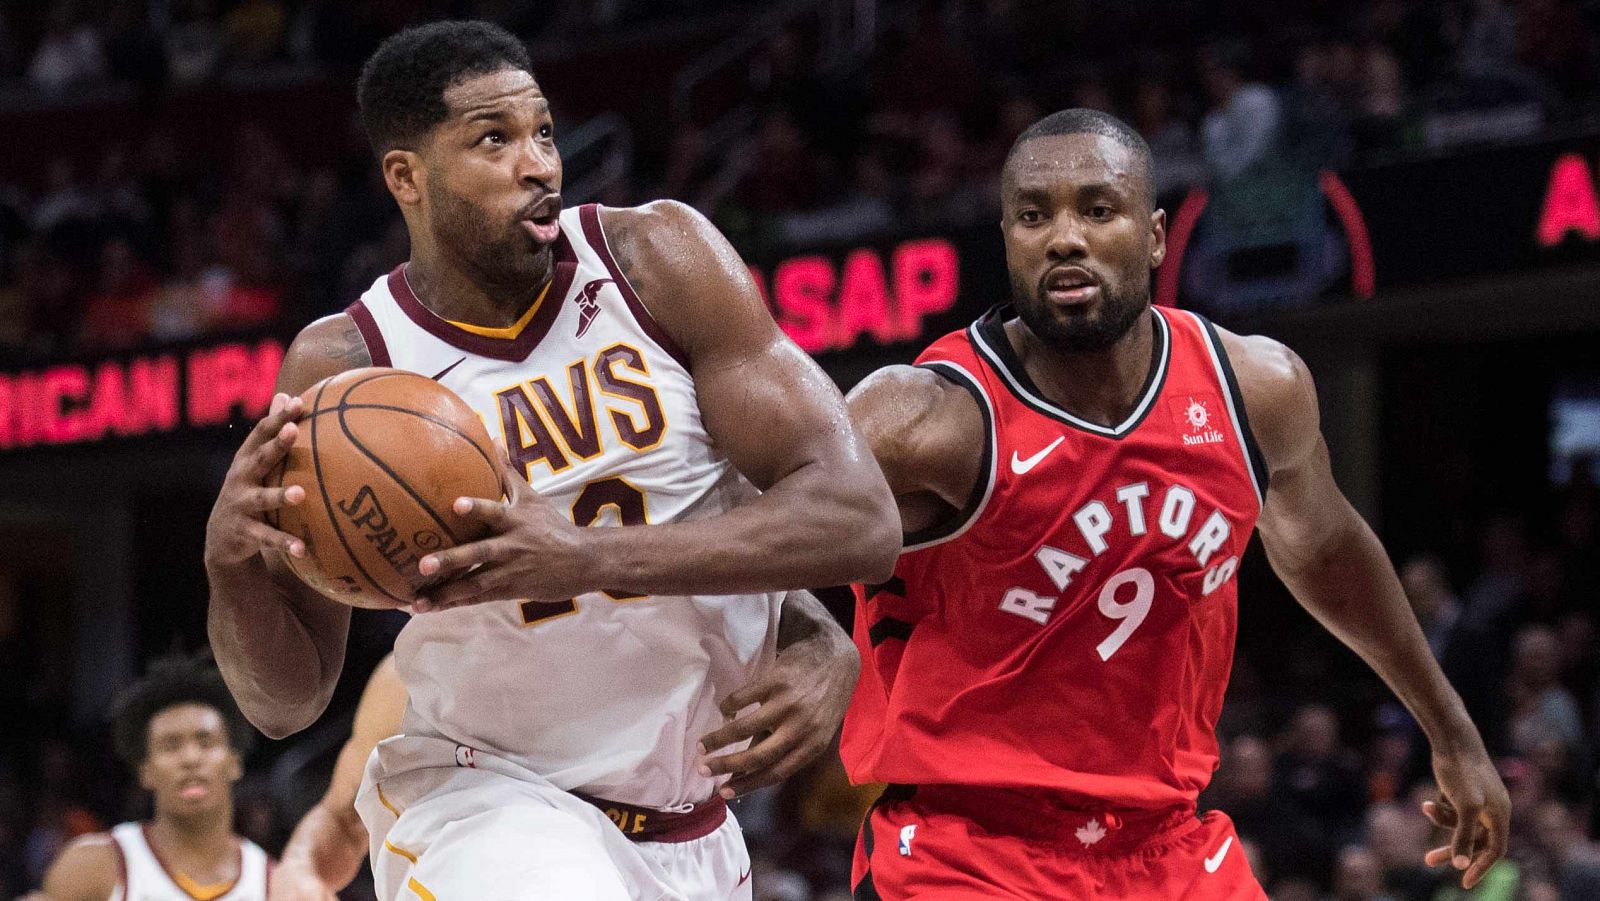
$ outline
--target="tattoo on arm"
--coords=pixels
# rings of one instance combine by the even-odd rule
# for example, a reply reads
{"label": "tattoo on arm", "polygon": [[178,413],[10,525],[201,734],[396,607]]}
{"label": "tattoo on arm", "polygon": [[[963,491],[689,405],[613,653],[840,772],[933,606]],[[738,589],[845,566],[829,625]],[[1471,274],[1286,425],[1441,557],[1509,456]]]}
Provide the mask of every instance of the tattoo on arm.
{"label": "tattoo on arm", "polygon": [[347,318],[342,331],[329,346],[329,355],[352,368],[359,368],[372,365],[370,352],[360,331],[354,321]]}

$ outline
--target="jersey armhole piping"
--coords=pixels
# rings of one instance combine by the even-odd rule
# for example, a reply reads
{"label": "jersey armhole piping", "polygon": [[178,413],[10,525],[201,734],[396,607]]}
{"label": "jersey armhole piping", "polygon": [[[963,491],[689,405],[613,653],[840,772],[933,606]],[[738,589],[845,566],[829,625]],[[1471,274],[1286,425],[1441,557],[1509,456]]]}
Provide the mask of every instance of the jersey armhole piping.
{"label": "jersey armhole piping", "polygon": [[586,240],[599,256],[623,298],[631,314],[646,334],[664,351],[672,357],[686,370],[690,369],[688,357],[644,305],[636,291],[622,271],[611,250],[600,220],[598,204],[591,203],[579,206],[579,219]]}
{"label": "jersey armhole piping", "polygon": [[950,520],[922,530],[904,534],[902,552],[920,550],[955,539],[972,526],[982,514],[993,494],[997,477],[995,464],[997,443],[994,411],[980,384],[972,374],[958,364],[947,361],[933,361],[916,365],[933,372],[966,390],[977,403],[984,422],[984,434],[980,465],[980,478],[974,485],[964,508]]}
{"label": "jersey armhole piping", "polygon": [[1190,312],[1200,324],[1218,376],[1225,390],[1225,399],[1241,445],[1244,450],[1245,461],[1260,504],[1264,506],[1269,483],[1270,472],[1249,423],[1246,406],[1238,381],[1224,346],[1213,324],[1203,316]]}
{"label": "jersey armhole piping", "polygon": [[354,322],[366,346],[373,366],[389,367],[392,365],[385,341],[372,313],[359,298],[349,305],[345,311]]}

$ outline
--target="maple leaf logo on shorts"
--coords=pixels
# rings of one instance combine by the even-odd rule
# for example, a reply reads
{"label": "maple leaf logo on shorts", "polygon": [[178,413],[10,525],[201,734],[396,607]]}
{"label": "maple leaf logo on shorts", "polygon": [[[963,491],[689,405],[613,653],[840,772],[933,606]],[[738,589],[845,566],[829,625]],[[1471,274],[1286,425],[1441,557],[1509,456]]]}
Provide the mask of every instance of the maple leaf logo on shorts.
{"label": "maple leaf logo on shorts", "polygon": [[1091,846],[1104,838],[1107,833],[1103,826],[1096,819],[1092,819],[1075,831],[1075,837],[1086,847]]}

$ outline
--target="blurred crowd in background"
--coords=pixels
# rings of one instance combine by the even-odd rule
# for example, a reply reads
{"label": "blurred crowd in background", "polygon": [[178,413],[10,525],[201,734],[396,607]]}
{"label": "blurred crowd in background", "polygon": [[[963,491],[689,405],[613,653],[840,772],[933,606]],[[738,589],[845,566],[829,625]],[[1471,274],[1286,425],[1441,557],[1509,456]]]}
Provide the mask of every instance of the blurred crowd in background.
{"label": "blurred crowd in background", "polygon": [[[713,217],[743,250],[995,221],[999,164],[1016,133],[1046,112],[1073,104],[1112,111],[1136,125],[1154,147],[1160,193],[1170,208],[1190,185],[1245,186],[1290,172],[1355,166],[1478,143],[1524,139],[1599,121],[1596,30],[1600,4],[1589,0],[1369,0],[1363,2],[950,0],[878,3],[870,52],[825,53],[815,28],[775,28],[756,48],[735,91],[747,116],[717,119],[682,108],[633,125],[631,165],[591,198],[619,205],[662,196],[685,200]],[[412,22],[447,14],[494,18],[531,40],[538,61],[577,46],[628,40],[629,63],[650,72],[649,35],[667,21],[706,21],[729,30],[767,6],[755,3],[655,3],[642,0],[334,2],[274,0],[64,0],[58,3],[0,2],[0,109],[94,108],[114,85],[142,109],[170,111],[146,128],[108,130],[21,175],[0,175],[0,362],[96,350],[317,314],[341,307],[405,254],[404,231],[353,122],[352,73],[383,35]],[[310,164],[285,151],[285,139],[303,126],[291,105],[255,122],[248,111],[276,88],[310,82],[337,86],[347,127],[330,131],[323,160]],[[208,128],[169,112],[199,92],[221,90],[245,111],[232,134],[199,150],[187,130]],[[564,84],[549,81],[561,132],[580,123],[562,116]]]}
{"label": "blurred crowd in background", "polygon": [[[1107,109],[1136,125],[1154,147],[1159,193],[1169,208],[1196,184],[1220,192],[1292,172],[1363,166],[1486,143],[1521,140],[1600,125],[1600,3],[1595,0],[1241,0],[1233,2],[1129,0],[881,2],[871,52],[835,55],[807,27],[773,28],[741,66],[733,119],[679,109],[633,131],[632,165],[588,197],[616,205],[672,196],[705,211],[745,250],[833,242],[996,221],[999,165],[1014,136],[1042,114],[1068,105]],[[441,14],[496,19],[530,40],[537,60],[565,45],[631,41],[670,22],[735,23],[764,14],[769,3],[637,0],[334,2],[318,0],[111,0],[41,4],[0,0],[0,126],[102,103],[107,91],[140,109],[169,110],[204,92],[232,94],[246,110],[263,95],[312,83],[335,85],[347,106],[316,161],[294,153],[294,103],[202,144],[165,125],[113,132],[0,178],[0,364],[15,364],[267,324],[297,323],[339,309],[407,255],[405,231],[353,121],[353,71],[386,33]],[[1511,855],[1471,897],[1498,901],[1600,899],[1595,767],[1600,759],[1600,500],[1588,466],[1547,497],[1481,519],[1476,550],[1437,547],[1396,562],[1430,642],[1501,762],[1516,807]],[[1203,804],[1229,811],[1274,899],[1441,901],[1458,897],[1443,875],[1420,867],[1423,850],[1443,842],[1419,812],[1430,786],[1426,743],[1406,713],[1327,636],[1297,651],[1285,677],[1281,648],[1242,644],[1221,732],[1224,765]],[[143,812],[136,785],[108,766],[102,735],[67,728],[0,753],[0,899],[30,888],[66,839]],[[758,863],[757,899],[846,898],[851,844],[874,787],[850,787],[831,757],[786,786],[737,802]],[[256,768],[240,789],[239,829],[272,850],[280,847],[297,813]],[[1246,630],[1263,605],[1293,603],[1265,585],[1259,555],[1245,572],[1240,614]],[[50,720],[51,695],[30,690],[5,701],[6,715]],[[0,617],[0,673],[18,634]],[[563,130],[561,84],[547,83]]]}

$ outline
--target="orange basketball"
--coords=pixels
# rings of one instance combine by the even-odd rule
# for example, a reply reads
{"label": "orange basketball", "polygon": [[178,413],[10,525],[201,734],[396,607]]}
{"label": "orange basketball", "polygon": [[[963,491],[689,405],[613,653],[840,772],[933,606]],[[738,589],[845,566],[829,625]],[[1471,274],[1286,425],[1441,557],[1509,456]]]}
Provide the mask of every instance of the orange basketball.
{"label": "orange basketball", "polygon": [[459,396],[426,376],[395,369],[372,367],[345,372],[321,381],[304,394],[298,436],[274,481],[283,485],[301,484],[307,496],[300,504],[281,508],[275,526],[305,542],[306,556],[286,558],[300,579],[329,596],[356,607],[388,608],[410,604],[426,581],[417,570],[422,555],[481,538],[483,528],[458,516],[451,507],[458,496],[501,498],[502,493],[495,449],[481,420]]}

